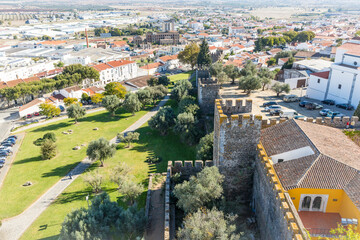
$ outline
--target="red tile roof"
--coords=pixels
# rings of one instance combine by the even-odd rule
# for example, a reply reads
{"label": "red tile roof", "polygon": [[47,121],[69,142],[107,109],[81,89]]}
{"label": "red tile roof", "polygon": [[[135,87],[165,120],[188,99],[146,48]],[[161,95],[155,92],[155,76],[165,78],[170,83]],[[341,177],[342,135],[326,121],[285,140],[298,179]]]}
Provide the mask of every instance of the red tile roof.
{"label": "red tile roof", "polygon": [[356,55],[360,55],[360,44],[348,42],[344,44],[337,48],[342,49],[344,49],[348,51],[345,53]]}
{"label": "red tile roof", "polygon": [[309,74],[312,75],[322,78],[327,79],[329,78],[330,71],[326,71],[324,72],[320,72]]}
{"label": "red tile roof", "polygon": [[113,61],[107,62],[107,65],[111,65],[110,66],[115,68],[116,67],[117,67],[130,64],[135,63],[134,61],[124,60],[115,60],[117,61]]}
{"label": "red tile roof", "polygon": [[168,61],[177,59],[178,55],[172,55],[170,56],[164,56],[159,58],[164,62],[167,62]]}
{"label": "red tile roof", "polygon": [[107,69],[111,69],[112,67],[104,63],[100,63],[102,64],[99,64],[92,66],[94,69],[100,72]]}
{"label": "red tile roof", "polygon": [[24,105],[19,107],[19,112],[31,107],[44,102],[42,101],[44,100],[42,100],[38,98],[36,99],[35,99],[32,101]]}
{"label": "red tile roof", "polygon": [[44,41],[37,44],[41,45],[60,45],[66,43],[66,41],[56,40],[50,40],[48,41]]}
{"label": "red tile roof", "polygon": [[21,79],[18,79],[14,80],[6,82],[7,86],[9,87],[13,87],[21,83],[23,83],[25,82]]}

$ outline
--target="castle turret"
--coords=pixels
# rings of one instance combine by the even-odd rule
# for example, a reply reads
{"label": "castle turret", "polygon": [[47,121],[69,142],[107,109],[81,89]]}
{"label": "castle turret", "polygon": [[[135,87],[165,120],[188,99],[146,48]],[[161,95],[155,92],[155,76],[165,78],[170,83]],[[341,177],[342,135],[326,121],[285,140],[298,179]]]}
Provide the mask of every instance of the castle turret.
{"label": "castle turret", "polygon": [[220,85],[217,79],[212,79],[208,71],[206,70],[197,70],[196,75],[197,79],[198,97],[199,104],[202,111],[206,114],[212,114],[214,110],[214,103],[215,101],[219,96]]}
{"label": "castle turret", "polygon": [[218,99],[215,101],[214,138],[214,150],[213,155],[214,165],[219,167],[221,173],[225,175],[225,189],[228,196],[237,197],[245,201],[250,200],[252,189],[252,179],[254,171],[254,163],[257,152],[257,144],[259,143],[262,120],[262,115],[251,115],[252,107],[252,100],[246,100],[243,105],[243,100],[237,99],[222,100]]}

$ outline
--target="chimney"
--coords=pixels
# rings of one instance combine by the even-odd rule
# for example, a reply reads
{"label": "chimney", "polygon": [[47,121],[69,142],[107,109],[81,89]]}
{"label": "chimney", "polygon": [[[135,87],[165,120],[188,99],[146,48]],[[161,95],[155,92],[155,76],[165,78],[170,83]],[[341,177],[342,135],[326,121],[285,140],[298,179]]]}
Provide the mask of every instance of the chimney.
{"label": "chimney", "polygon": [[89,48],[89,43],[87,30],[85,27],[86,42],[87,48]]}

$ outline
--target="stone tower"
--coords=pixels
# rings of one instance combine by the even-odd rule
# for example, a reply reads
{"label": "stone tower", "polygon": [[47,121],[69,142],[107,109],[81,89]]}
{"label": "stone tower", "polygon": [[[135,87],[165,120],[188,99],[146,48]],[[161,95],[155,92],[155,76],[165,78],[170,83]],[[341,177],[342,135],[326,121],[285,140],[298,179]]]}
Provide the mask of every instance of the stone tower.
{"label": "stone tower", "polygon": [[199,104],[202,111],[206,114],[213,114],[214,112],[214,105],[215,101],[218,97],[220,88],[220,84],[219,84],[217,79],[212,79],[208,71],[206,70],[198,70],[197,73],[197,80],[198,100]]}
{"label": "stone tower", "polygon": [[249,201],[251,197],[254,168],[254,163],[257,152],[257,144],[259,143],[262,120],[262,115],[251,115],[252,107],[252,100],[246,100],[244,106],[242,100],[238,99],[230,99],[226,100],[218,99],[215,102],[214,125],[214,149],[213,155],[214,165],[218,167],[221,173],[225,175],[225,192],[230,197],[238,197],[243,201]]}

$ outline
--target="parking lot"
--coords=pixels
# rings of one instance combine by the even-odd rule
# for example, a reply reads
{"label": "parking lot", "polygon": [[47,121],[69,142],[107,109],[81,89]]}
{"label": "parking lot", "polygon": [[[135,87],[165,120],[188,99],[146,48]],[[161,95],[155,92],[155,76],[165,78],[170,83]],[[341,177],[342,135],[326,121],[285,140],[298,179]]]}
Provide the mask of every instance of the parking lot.
{"label": "parking lot", "polygon": [[[291,109],[297,111],[301,115],[305,117],[314,117],[312,118],[321,117],[318,110],[308,110],[304,107],[300,107],[298,102],[285,102],[281,99],[284,94],[279,95],[281,97],[277,97],[275,92],[268,90],[263,91],[259,90],[255,91],[249,96],[243,93],[243,91],[238,89],[236,85],[231,86],[228,85],[223,88],[221,92],[222,98],[241,98],[245,99],[252,98],[253,102],[252,114],[259,114],[263,116],[263,119],[278,119],[280,116],[271,116],[269,112],[265,112],[264,107],[262,107],[263,103],[270,101],[276,101],[280,105],[282,109]],[[301,97],[301,101],[305,100],[308,101],[317,103],[323,106],[324,109],[329,109],[332,111],[337,111],[347,116],[353,116],[354,110],[350,111],[336,107],[335,105],[326,105],[321,103],[321,101],[307,98],[303,97],[306,93],[306,89],[294,89],[288,94],[293,94]]]}

